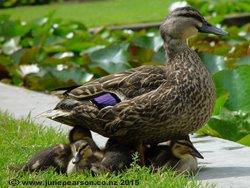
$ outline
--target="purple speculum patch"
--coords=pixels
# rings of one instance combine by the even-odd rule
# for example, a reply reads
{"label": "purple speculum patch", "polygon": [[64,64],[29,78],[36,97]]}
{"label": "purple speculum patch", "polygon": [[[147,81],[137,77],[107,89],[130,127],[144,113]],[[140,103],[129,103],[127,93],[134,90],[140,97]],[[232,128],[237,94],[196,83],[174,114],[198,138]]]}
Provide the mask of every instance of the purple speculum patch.
{"label": "purple speculum patch", "polygon": [[106,93],[102,94],[93,98],[91,101],[99,108],[103,108],[109,106],[113,106],[120,102],[120,100],[115,94],[111,93]]}

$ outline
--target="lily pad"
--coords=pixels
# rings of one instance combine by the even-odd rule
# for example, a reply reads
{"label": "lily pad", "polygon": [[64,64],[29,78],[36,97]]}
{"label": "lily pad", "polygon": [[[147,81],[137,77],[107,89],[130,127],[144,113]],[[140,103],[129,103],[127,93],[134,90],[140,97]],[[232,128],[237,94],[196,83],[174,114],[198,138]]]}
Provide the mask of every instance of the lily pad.
{"label": "lily pad", "polygon": [[94,51],[94,52],[89,54],[90,60],[93,62],[91,66],[97,66],[101,68],[107,72],[107,73],[111,73],[120,72],[125,70],[131,67],[128,62],[128,55],[127,51],[128,47],[128,44],[125,44],[124,43],[117,45],[113,45],[109,47],[102,49]]}
{"label": "lily pad", "polygon": [[241,139],[247,135],[250,134],[250,125],[249,121],[248,123],[249,113],[238,111],[229,111],[225,109],[224,108],[220,115],[216,116],[213,116],[208,123],[209,127],[216,131],[222,138],[234,141],[237,141]]}
{"label": "lily pad", "polygon": [[222,56],[215,55],[207,53],[202,52],[204,53],[199,53],[199,55],[202,61],[206,66],[211,73],[213,73],[226,69],[225,60],[224,62],[224,57]]}
{"label": "lily pad", "polygon": [[229,98],[225,104],[225,107],[229,109],[230,110],[241,110],[250,111],[250,99],[249,95],[250,91],[250,66],[248,65],[242,65],[237,67],[233,70],[224,70],[216,73],[213,77],[215,82],[218,97],[219,96],[224,94],[222,93],[229,92]]}

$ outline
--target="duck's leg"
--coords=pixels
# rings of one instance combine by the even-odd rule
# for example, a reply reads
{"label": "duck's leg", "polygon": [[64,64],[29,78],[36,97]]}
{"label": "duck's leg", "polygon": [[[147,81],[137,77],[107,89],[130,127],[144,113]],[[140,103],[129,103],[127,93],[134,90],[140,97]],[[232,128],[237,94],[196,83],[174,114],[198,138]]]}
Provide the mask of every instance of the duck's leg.
{"label": "duck's leg", "polygon": [[145,166],[146,165],[145,152],[145,146],[141,143],[137,146],[137,150],[139,154],[139,162],[141,166]]}

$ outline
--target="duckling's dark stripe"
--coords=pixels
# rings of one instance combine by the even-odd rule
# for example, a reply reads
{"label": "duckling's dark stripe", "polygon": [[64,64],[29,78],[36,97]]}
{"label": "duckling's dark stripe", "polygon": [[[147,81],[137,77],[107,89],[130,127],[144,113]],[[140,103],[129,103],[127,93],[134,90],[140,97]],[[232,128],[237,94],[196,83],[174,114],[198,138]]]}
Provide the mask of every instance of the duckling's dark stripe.
{"label": "duckling's dark stripe", "polygon": [[193,148],[193,147],[190,143],[186,142],[177,141],[175,142],[181,145],[184,145],[188,147]]}
{"label": "duckling's dark stripe", "polygon": [[79,150],[79,152],[83,151],[88,145],[89,144],[86,144],[82,146],[81,147]]}

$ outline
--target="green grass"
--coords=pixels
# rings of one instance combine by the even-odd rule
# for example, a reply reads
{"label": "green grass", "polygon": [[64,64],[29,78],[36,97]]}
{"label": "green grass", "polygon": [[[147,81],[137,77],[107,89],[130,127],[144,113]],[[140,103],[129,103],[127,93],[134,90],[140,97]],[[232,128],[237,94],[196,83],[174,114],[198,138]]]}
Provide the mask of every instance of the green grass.
{"label": "green grass", "polygon": [[13,19],[19,19],[28,21],[42,16],[47,14],[52,11],[55,11],[55,17],[62,18],[66,20],[74,20],[83,22],[86,26],[91,27],[103,25],[118,24],[140,23],[141,22],[158,21],[162,20],[166,15],[168,10],[169,4],[173,1],[169,0],[107,0],[103,1],[90,1],[83,3],[52,4],[48,5],[19,7],[0,10],[0,14],[10,14]]}
{"label": "green grass", "polygon": [[[69,176],[62,175],[57,174],[51,170],[49,171],[30,174],[22,172],[13,172],[7,168],[12,165],[23,164],[32,155],[38,151],[51,145],[61,143],[67,143],[66,136],[51,129],[45,129],[35,125],[27,119],[25,120],[15,120],[6,114],[0,113],[0,141],[1,143],[0,148],[1,152],[0,159],[0,165],[2,169],[0,173],[0,183],[1,187],[8,187],[8,181],[12,179],[16,179],[20,182],[19,187],[23,181],[30,181],[34,180],[39,182],[52,181],[92,181],[94,182],[101,181],[110,182],[108,181],[116,182],[119,184],[125,180],[129,180],[131,182],[135,180],[139,180],[139,185],[135,187],[165,187],[172,188],[195,187],[199,187],[199,183],[192,178],[188,178],[181,176],[174,175],[173,172],[167,171],[163,171],[152,174],[149,168],[142,168],[135,164],[129,170],[118,175],[106,174],[94,177],[87,173],[80,175],[76,174]],[[57,188],[62,186],[53,186]],[[104,185],[99,187],[105,187]]]}

